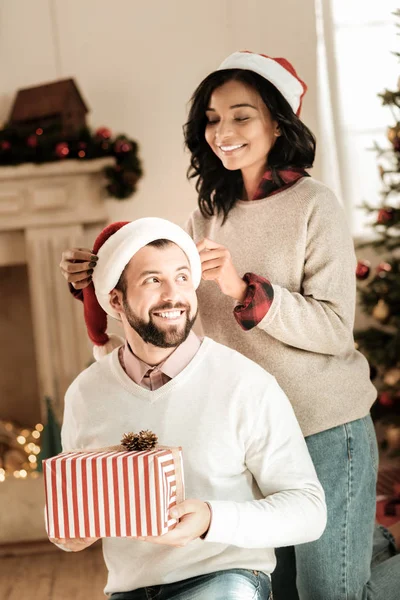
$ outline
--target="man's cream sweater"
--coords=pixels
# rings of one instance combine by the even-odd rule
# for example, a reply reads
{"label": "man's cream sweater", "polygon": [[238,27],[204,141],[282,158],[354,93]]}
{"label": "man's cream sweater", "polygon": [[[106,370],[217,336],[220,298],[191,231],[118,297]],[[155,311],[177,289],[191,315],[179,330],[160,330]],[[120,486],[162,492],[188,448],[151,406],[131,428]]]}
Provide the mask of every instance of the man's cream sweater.
{"label": "man's cream sweater", "polygon": [[370,381],[367,360],[354,348],[353,331],[356,289],[355,280],[355,256],[353,244],[342,209],[333,193],[321,183],[311,178],[304,178],[291,187],[265,199],[254,201],[239,201],[231,211],[224,226],[220,217],[203,218],[198,210],[194,211],[186,227],[196,243],[206,237],[227,247],[240,276],[249,271],[266,278],[273,284],[274,298],[271,308],[263,320],[250,331],[243,331],[235,320],[233,312],[235,301],[223,294],[215,282],[202,282],[198,292],[201,322],[206,335],[242,353],[272,373],[291,401],[305,436],[313,434],[365,416],[376,396],[376,391]]}
{"label": "man's cream sweater", "polygon": [[303,543],[317,539],[323,532],[326,522],[326,510],[324,495],[291,405],[273,377],[253,362],[230,349],[205,338],[193,359],[177,376],[157,390],[152,391],[135,384],[123,370],[118,359],[118,349],[81,373],[70,386],[66,394],[62,439],[64,451],[92,449],[118,444],[124,432],[150,429],[156,433],[162,445],[182,446],[186,497],[208,501],[213,509],[211,525],[205,540],[197,539],[182,548],[163,546],[128,538],[103,538],[104,557],[109,572],[106,593],[127,591],[147,586],[170,583],[210,572],[236,568],[258,570],[270,574],[275,566],[274,547]]}

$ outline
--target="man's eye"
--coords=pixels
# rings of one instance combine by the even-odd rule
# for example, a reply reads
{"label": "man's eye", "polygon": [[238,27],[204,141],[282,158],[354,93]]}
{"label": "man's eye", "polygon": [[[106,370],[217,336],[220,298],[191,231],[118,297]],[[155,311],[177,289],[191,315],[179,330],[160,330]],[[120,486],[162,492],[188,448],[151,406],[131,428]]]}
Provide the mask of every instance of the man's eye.
{"label": "man's eye", "polygon": [[178,281],[188,281],[188,277],[185,275],[183,274],[178,276]]}
{"label": "man's eye", "polygon": [[151,278],[147,278],[144,282],[146,284],[157,283],[160,281],[155,277],[149,277]]}

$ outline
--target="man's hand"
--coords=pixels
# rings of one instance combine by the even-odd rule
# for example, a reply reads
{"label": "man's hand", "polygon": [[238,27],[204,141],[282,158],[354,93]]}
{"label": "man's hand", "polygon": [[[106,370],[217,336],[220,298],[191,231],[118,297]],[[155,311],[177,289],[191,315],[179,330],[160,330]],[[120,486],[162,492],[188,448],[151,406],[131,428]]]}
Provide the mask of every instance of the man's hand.
{"label": "man's hand", "polygon": [[238,274],[232,260],[231,255],[228,249],[206,238],[197,244],[197,248],[199,252],[202,265],[202,278],[205,280],[215,281],[219,286],[222,292],[242,303],[246,295],[247,285]]}
{"label": "man's hand", "polygon": [[69,539],[59,538],[50,538],[50,541],[55,544],[63,546],[67,550],[74,552],[82,551],[83,550],[90,546],[100,538],[73,538]]}
{"label": "man's hand", "polygon": [[62,254],[62,258],[59,266],[63,275],[72,286],[77,289],[82,289],[86,287],[90,284],[93,270],[97,263],[98,258],[89,249],[81,248],[74,248],[64,251]]}
{"label": "man's hand", "polygon": [[183,547],[193,540],[208,532],[211,520],[211,511],[208,504],[199,500],[189,499],[177,505],[170,510],[170,517],[181,519],[174,529],[161,536],[152,536],[137,538],[140,540],[162,545],[166,545],[178,547]]}

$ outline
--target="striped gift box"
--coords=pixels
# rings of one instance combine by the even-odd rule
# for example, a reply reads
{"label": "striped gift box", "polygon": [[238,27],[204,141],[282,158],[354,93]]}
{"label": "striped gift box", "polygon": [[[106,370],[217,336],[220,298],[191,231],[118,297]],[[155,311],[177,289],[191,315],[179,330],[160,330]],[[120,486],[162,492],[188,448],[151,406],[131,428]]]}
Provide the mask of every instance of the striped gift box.
{"label": "striped gift box", "polygon": [[169,508],[184,500],[182,459],[181,448],[157,448],[147,451],[98,451],[65,453],[43,461],[46,501],[46,524],[49,538],[118,537],[159,536],[174,528],[177,520],[169,518]]}

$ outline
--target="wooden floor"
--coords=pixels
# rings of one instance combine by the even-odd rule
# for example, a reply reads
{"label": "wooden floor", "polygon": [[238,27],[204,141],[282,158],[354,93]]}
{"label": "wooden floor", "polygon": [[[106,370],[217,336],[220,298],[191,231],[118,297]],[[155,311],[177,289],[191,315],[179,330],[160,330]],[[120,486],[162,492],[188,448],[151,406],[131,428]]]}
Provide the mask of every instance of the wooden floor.
{"label": "wooden floor", "polygon": [[[0,548],[0,600],[106,600],[103,591],[106,581],[106,571],[100,546],[76,553],[67,553],[55,548],[43,544],[38,546],[16,549],[8,552]],[[12,556],[3,556],[10,553]]]}

